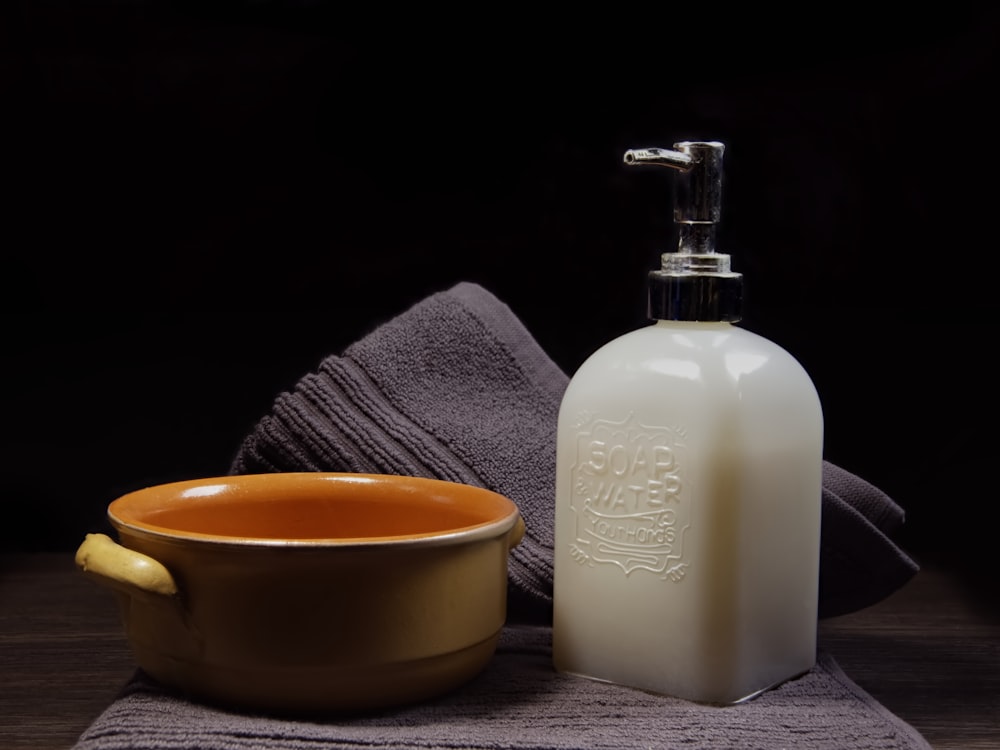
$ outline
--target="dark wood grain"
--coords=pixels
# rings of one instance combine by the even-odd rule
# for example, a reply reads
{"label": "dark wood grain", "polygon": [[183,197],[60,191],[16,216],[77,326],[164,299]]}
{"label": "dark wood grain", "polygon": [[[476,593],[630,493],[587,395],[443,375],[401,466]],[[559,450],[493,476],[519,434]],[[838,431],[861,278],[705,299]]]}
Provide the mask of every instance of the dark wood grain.
{"label": "dark wood grain", "polygon": [[[936,569],[924,569],[906,587],[879,604],[861,612],[821,622],[819,644],[833,655],[847,674],[888,709],[918,729],[937,750],[1000,748],[1000,616],[958,585],[953,576]],[[111,703],[134,669],[111,593],[77,573],[70,553],[0,556],[0,748],[11,750],[70,748],[87,726]]]}
{"label": "dark wood grain", "polygon": [[36,554],[2,558],[0,569],[0,747],[9,750],[44,748],[51,750],[71,747],[85,728],[110,703],[135,669],[111,592],[86,579],[74,566],[72,553],[61,554]]}
{"label": "dark wood grain", "polygon": [[905,587],[877,605],[857,613],[820,622],[820,644],[835,657],[845,673],[883,705],[918,729],[935,749],[994,750],[1000,747],[1000,619],[994,601],[987,600],[983,591],[971,592],[953,576],[934,568],[924,569]]}

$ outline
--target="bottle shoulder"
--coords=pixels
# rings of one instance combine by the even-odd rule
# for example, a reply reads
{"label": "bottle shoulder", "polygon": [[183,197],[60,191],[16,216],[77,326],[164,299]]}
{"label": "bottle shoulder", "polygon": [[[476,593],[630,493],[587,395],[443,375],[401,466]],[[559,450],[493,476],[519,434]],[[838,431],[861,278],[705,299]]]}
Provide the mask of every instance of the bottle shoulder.
{"label": "bottle shoulder", "polygon": [[811,398],[815,391],[811,378],[799,361],[778,344],[758,334],[728,323],[670,323],[664,326],[662,322],[629,332],[606,343],[583,362],[571,379],[571,385],[585,381],[589,388],[662,380],[668,378],[679,382],[674,387],[701,388],[707,386],[723,387],[758,392],[762,389],[778,393],[787,386],[793,391],[802,391]]}
{"label": "bottle shoulder", "polygon": [[648,357],[654,358],[666,355],[691,358],[708,357],[734,352],[755,353],[778,357],[792,357],[790,353],[774,341],[746,329],[727,323],[693,323],[660,321],[654,324],[625,333],[599,347],[585,362],[592,360],[613,360],[625,357],[629,359]]}

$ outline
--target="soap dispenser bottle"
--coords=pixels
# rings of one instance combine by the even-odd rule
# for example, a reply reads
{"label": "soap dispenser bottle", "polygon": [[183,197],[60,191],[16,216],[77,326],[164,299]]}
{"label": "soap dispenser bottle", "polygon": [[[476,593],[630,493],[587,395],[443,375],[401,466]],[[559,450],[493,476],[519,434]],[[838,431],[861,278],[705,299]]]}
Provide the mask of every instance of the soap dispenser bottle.
{"label": "soap dispenser bottle", "polygon": [[666,166],[677,171],[674,217],[679,229],[678,250],[662,254],[662,267],[648,275],[648,325],[609,342],[592,354],[572,377],[561,402],[557,428],[553,657],[556,670],[707,704],[734,704],[807,671],[815,664],[822,481],[823,415],[815,386],[799,362],[772,341],[734,325],[741,317],[742,277],[730,268],[730,257],[715,248],[721,201],[723,143],[682,141],[671,149],[632,149],[624,155],[626,165]]}

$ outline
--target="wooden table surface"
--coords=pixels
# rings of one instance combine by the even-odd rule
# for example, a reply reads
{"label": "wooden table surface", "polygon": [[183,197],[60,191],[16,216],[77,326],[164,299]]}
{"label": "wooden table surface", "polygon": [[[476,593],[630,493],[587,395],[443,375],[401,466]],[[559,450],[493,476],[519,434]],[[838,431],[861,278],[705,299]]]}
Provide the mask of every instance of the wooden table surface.
{"label": "wooden table surface", "polygon": [[[891,711],[919,730],[934,748],[971,750],[1000,748],[1000,611],[980,594],[972,597],[953,575],[934,568],[923,569],[907,586],[877,605],[857,613],[820,622],[820,647],[833,654],[847,675]],[[75,569],[71,552],[0,556],[0,749],[5,750],[70,748],[88,725],[112,702],[134,667],[110,592],[86,579]]]}

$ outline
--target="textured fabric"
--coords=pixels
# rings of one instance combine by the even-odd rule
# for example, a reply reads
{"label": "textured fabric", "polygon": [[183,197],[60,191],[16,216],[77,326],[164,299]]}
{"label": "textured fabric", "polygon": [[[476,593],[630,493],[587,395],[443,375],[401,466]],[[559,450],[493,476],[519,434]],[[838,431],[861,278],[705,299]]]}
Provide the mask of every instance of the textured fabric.
{"label": "textured fabric", "polygon": [[829,462],[825,462],[823,472],[823,482],[824,492],[841,498],[884,534],[889,535],[898,530],[904,522],[905,516],[903,509],[881,490],[860,479],[855,475]]}
{"label": "textured fabric", "polygon": [[[329,354],[314,372],[304,375],[292,390],[278,395],[270,412],[262,418],[239,447],[230,472],[339,471],[421,475],[485,486],[517,502],[528,528],[524,541],[511,552],[509,614],[511,622],[551,623],[556,427],[560,401],[569,379],[548,357],[510,308],[481,286],[466,282],[422,300],[347,348],[342,355]],[[911,578],[919,568],[888,536],[905,520],[902,509],[879,489],[840,467],[824,461],[822,508],[822,540],[819,615],[824,618],[863,609],[890,594]]]}
{"label": "textured fabric", "polygon": [[917,572],[919,566],[887,536],[904,522],[904,510],[883,492],[859,477],[825,460],[823,472],[819,615],[822,619],[859,610],[876,603],[897,589]]}
{"label": "textured fabric", "polygon": [[360,717],[296,720],[241,714],[186,700],[159,687],[140,671],[119,697],[82,735],[73,750],[233,750],[238,747],[268,750],[302,750],[440,748],[616,750],[738,748],[742,750],[929,750],[929,744],[909,725],[893,715],[844,675],[833,659],[823,653],[812,671],[735,707],[710,707],[554,672],[551,663],[551,630],[540,626],[507,627],[496,655],[481,675],[446,696],[417,705]]}

